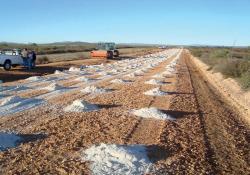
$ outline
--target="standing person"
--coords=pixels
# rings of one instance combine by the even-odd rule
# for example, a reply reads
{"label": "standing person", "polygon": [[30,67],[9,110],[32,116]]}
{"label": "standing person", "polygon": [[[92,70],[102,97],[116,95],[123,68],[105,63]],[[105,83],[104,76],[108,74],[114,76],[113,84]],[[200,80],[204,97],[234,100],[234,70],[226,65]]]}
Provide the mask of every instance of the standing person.
{"label": "standing person", "polygon": [[36,64],[36,52],[34,51],[32,51],[32,68],[35,68]]}
{"label": "standing person", "polygon": [[27,69],[30,70],[31,70],[32,66],[32,62],[33,56],[32,51],[29,51],[28,54],[27,65]]}
{"label": "standing person", "polygon": [[21,54],[23,61],[24,66],[27,66],[28,62],[28,53],[27,48],[26,48],[22,50]]}

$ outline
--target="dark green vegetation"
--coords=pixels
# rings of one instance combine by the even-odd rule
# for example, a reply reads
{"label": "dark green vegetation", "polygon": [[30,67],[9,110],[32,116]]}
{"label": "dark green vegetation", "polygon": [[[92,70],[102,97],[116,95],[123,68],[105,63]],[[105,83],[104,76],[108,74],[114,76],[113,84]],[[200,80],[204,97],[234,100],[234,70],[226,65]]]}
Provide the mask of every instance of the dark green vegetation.
{"label": "dark green vegetation", "polygon": [[250,89],[250,47],[246,48],[240,48],[218,47],[191,47],[190,50],[193,55],[200,58],[202,61],[210,66],[209,70],[213,70],[217,72],[221,72],[226,78],[230,77],[235,79],[238,80],[244,89]]}
{"label": "dark green vegetation", "polygon": [[0,50],[10,49],[19,48],[21,49],[26,48],[33,50],[34,50],[40,55],[50,54],[61,53],[71,53],[76,52],[89,51],[95,48],[95,44],[88,43],[72,42],[66,42],[64,43],[59,43],[43,44],[39,44],[33,43],[27,44],[9,43],[0,43]]}

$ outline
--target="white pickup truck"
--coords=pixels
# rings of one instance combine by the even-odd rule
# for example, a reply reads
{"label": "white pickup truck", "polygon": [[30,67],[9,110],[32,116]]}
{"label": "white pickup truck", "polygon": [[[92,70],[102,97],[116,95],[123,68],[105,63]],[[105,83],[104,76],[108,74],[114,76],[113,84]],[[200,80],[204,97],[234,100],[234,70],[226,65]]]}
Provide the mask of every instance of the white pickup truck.
{"label": "white pickup truck", "polygon": [[10,70],[12,66],[14,67],[19,65],[23,65],[23,61],[22,57],[20,53],[20,50],[15,49],[15,50],[0,52],[0,66],[2,67],[6,70]]}

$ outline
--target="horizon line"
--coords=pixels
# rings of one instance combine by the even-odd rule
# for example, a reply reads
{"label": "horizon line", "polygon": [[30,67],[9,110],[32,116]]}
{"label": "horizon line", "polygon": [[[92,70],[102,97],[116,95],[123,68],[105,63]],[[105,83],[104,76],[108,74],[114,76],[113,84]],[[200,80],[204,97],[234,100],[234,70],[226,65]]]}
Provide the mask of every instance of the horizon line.
{"label": "horizon line", "polygon": [[[232,45],[210,44],[173,44],[155,43],[140,43],[118,42],[113,42],[118,45],[120,44],[135,45],[149,45],[166,46],[196,46],[217,47],[250,47],[250,43],[249,45]],[[63,44],[70,43],[82,43],[95,44],[101,42],[101,41],[96,42],[80,41],[58,41],[39,43],[41,42],[16,42],[0,41],[0,44],[19,44],[28,45],[33,44],[44,45],[48,44],[65,43]],[[106,42],[108,41],[103,41]]]}

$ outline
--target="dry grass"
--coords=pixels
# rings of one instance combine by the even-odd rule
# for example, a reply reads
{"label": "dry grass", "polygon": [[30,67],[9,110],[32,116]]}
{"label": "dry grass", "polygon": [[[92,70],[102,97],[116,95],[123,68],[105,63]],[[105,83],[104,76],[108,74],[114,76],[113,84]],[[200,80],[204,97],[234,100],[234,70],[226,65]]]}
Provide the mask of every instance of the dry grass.
{"label": "dry grass", "polygon": [[209,69],[217,72],[221,72],[227,79],[228,77],[235,78],[239,82],[244,89],[250,89],[250,49],[248,48],[213,48],[203,47],[205,48],[200,47],[196,47],[194,48],[190,48],[191,53],[195,56],[199,58],[205,63],[209,65],[210,67]]}

